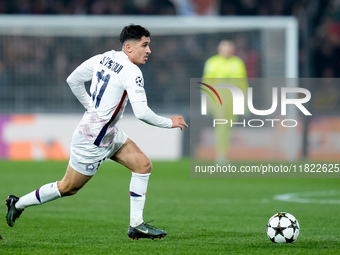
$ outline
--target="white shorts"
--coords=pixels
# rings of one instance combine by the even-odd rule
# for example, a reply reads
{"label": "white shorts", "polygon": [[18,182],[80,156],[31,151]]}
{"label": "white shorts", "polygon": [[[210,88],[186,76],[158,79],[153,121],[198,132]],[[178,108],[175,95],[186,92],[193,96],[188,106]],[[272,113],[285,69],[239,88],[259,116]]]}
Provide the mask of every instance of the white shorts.
{"label": "white shorts", "polygon": [[123,146],[126,141],[128,137],[123,131],[118,128],[118,131],[114,138],[112,143],[106,147],[98,147],[78,133],[77,130],[74,133],[72,139],[70,155],[69,165],[78,172],[85,175],[90,176],[94,175],[102,162],[107,158],[111,157]]}

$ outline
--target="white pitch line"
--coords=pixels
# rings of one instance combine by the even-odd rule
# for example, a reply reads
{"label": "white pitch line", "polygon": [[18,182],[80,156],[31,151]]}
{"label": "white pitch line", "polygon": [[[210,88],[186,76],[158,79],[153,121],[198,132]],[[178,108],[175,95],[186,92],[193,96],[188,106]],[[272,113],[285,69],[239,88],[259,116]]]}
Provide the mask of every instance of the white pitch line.
{"label": "white pitch line", "polygon": [[[274,196],[274,200],[284,201],[289,202],[303,203],[324,204],[340,204],[340,190],[329,190],[327,191],[315,191],[301,192],[291,193],[279,194]],[[331,198],[326,198],[328,197],[333,197]]]}

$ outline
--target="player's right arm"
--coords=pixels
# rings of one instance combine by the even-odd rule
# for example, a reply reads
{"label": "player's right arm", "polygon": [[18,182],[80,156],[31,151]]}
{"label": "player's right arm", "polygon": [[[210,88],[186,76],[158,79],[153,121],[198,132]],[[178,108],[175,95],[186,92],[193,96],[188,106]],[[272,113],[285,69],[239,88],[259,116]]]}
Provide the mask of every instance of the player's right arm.
{"label": "player's right arm", "polygon": [[140,120],[150,125],[151,125],[164,128],[171,128],[173,124],[171,119],[169,118],[163,117],[158,115],[151,110],[148,106],[146,101],[138,101],[136,102],[132,102],[131,105],[135,116]]}
{"label": "player's right arm", "polygon": [[151,110],[148,105],[146,96],[144,88],[144,80],[141,72],[138,67],[133,67],[126,73],[125,84],[125,90],[127,91],[130,102],[135,116],[140,120],[150,125],[151,125],[163,128],[174,128],[178,127],[182,130],[184,126],[187,127],[187,125],[184,120],[182,116],[173,116],[172,118],[168,118],[158,115]]}
{"label": "player's right arm", "polygon": [[215,63],[214,58],[215,60],[214,56],[206,60],[205,64],[204,65],[203,74],[203,78],[216,78],[215,71]]}
{"label": "player's right arm", "polygon": [[140,102],[135,102],[131,103],[134,114],[138,119],[150,125],[151,125],[164,128],[177,128],[178,126],[182,131],[184,127],[188,127],[188,126],[185,122],[183,117],[181,116],[174,116],[170,118],[163,117],[156,114],[149,108],[146,101],[138,101]]}
{"label": "player's right arm", "polygon": [[182,131],[184,127],[188,127],[188,126],[185,121],[183,117],[181,116],[174,116],[170,118],[172,121],[172,128],[177,128],[177,127],[181,129]]}
{"label": "player's right arm", "polygon": [[68,76],[67,80],[66,80],[71,89],[73,93],[84,107],[87,109],[90,107],[92,101],[90,96],[87,92],[85,88],[85,82],[91,80],[93,76],[93,74],[94,66],[99,63],[100,59],[101,59],[101,55],[97,55],[85,61],[80,65]]}

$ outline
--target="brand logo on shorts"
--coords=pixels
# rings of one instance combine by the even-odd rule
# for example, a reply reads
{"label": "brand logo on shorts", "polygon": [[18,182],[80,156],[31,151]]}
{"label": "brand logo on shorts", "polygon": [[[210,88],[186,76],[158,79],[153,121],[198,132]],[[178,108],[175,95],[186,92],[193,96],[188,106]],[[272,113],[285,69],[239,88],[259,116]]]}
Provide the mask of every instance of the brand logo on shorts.
{"label": "brand logo on shorts", "polygon": [[86,166],[86,171],[91,172],[95,169],[95,166],[92,164]]}

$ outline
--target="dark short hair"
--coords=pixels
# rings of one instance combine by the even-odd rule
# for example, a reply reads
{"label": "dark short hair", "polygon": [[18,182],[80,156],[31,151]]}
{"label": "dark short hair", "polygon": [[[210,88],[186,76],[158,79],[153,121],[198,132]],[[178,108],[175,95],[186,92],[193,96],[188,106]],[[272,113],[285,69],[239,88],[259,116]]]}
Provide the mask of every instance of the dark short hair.
{"label": "dark short hair", "polygon": [[120,43],[123,45],[127,40],[137,40],[137,41],[141,40],[141,36],[150,37],[150,32],[145,28],[139,25],[136,25],[132,24],[128,26],[125,26],[121,32],[119,39],[120,39]]}

